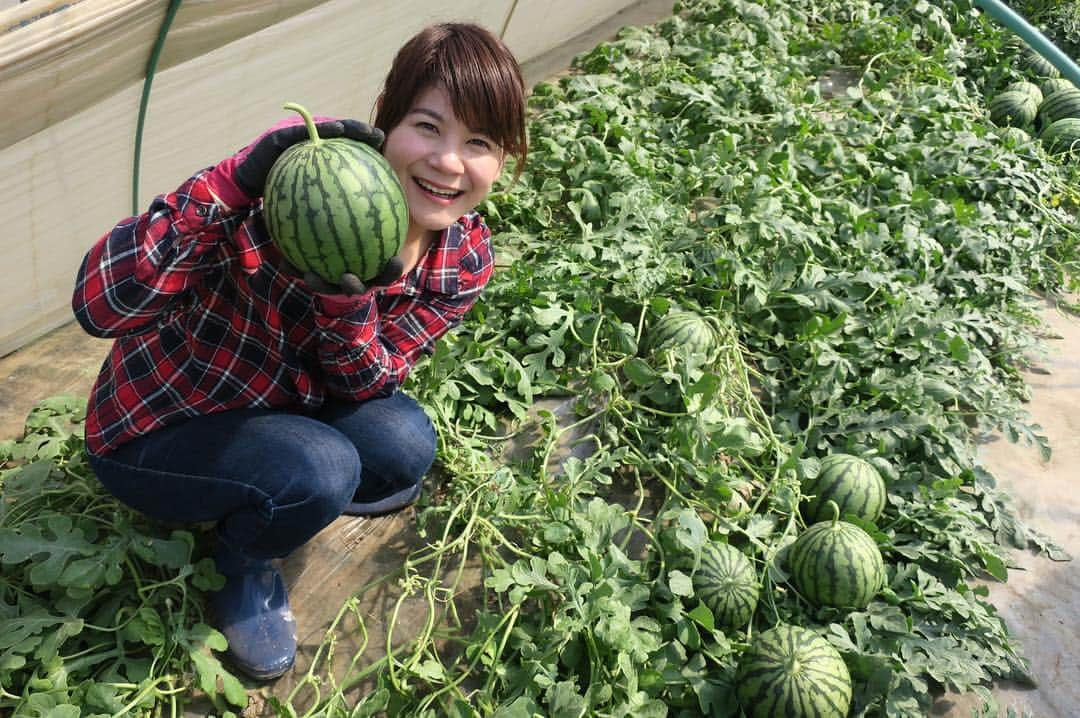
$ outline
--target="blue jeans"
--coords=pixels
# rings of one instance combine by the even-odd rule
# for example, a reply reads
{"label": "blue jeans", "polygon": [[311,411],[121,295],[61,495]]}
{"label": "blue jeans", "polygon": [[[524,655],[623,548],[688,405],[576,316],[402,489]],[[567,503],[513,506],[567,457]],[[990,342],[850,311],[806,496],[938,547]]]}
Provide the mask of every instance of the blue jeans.
{"label": "blue jeans", "polygon": [[413,399],[400,393],[359,403],[329,401],[313,416],[263,409],[234,410],[194,418],[144,435],[103,456],[90,456],[90,464],[104,487],[122,502],[144,514],[160,520],[183,523],[216,522],[219,539],[229,548],[253,559],[281,558],[302,545],[358,501],[377,506],[391,496],[415,498],[435,455],[435,433],[429,418]]}

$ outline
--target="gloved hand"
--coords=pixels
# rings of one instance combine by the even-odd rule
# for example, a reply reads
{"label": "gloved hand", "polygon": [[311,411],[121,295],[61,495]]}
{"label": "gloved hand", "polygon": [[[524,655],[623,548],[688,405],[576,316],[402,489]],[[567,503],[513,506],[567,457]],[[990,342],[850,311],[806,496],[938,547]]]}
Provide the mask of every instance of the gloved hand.
{"label": "gloved hand", "polygon": [[327,282],[312,271],[302,272],[286,260],[283,260],[283,268],[289,273],[295,276],[302,276],[304,283],[314,292],[322,294],[347,295],[346,296],[363,294],[369,288],[389,285],[402,276],[404,268],[403,263],[399,257],[395,256],[390,259],[379,274],[372,278],[366,283],[354,274],[346,272],[342,274],[340,283],[336,285]]}
{"label": "gloved hand", "polygon": [[[294,144],[310,139],[309,131],[304,123],[285,126],[271,131],[261,137],[236,167],[233,176],[235,182],[242,191],[253,199],[263,195],[267,177],[273,164],[284,151]],[[377,149],[381,147],[384,137],[383,131],[365,123],[351,119],[318,121],[315,125],[320,138],[327,139],[342,137],[366,143]]]}

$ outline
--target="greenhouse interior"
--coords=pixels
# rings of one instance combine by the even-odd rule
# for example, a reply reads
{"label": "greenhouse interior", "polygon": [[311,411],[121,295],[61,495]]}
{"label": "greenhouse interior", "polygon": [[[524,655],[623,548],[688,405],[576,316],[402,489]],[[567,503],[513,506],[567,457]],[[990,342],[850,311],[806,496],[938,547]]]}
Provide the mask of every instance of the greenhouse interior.
{"label": "greenhouse interior", "polygon": [[0,0],[0,162],[9,270],[0,290],[0,715],[14,718],[474,716],[810,718],[949,716],[1071,718],[1080,704],[1080,491],[1080,320],[1080,0],[465,0],[452,6],[336,0]]}

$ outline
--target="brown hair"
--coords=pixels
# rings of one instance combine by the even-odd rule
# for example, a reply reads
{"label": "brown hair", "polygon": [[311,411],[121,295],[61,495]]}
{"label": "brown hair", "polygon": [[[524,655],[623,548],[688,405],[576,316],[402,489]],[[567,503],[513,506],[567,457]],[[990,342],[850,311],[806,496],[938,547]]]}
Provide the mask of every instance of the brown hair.
{"label": "brown hair", "polygon": [[386,78],[376,111],[374,125],[388,133],[402,121],[418,95],[433,86],[441,85],[448,93],[455,115],[469,127],[487,135],[506,152],[518,159],[515,174],[521,173],[527,156],[526,105],[524,84],[518,63],[503,41],[487,30],[477,25],[464,23],[442,23],[426,27],[399,49]]}

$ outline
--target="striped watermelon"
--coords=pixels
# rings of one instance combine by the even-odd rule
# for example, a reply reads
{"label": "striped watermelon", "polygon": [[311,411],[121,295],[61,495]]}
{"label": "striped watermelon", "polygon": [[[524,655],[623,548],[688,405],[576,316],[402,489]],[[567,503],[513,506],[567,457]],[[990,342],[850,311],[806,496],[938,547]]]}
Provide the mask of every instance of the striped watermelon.
{"label": "striped watermelon", "polygon": [[989,110],[991,119],[995,124],[1003,126],[1007,125],[1020,126],[1027,125],[1034,121],[1039,110],[1039,105],[1031,94],[1021,90],[1011,90],[1001,93],[992,99],[989,104]]}
{"label": "striped watermelon", "polygon": [[1074,118],[1070,117],[1057,120],[1045,128],[1040,135],[1041,140],[1049,152],[1059,153],[1075,151],[1074,148],[1080,149],[1080,118]]}
{"label": "striped watermelon", "polygon": [[273,165],[267,179],[264,197],[264,214],[270,237],[288,261],[302,271],[311,271],[332,285],[340,282],[343,273],[350,272],[364,281],[376,276],[401,249],[410,221],[404,192],[396,175],[384,158],[367,144],[343,138],[320,139],[308,110],[290,102],[285,107],[296,111],[303,117],[311,139],[288,148]]}
{"label": "striped watermelon", "polygon": [[802,493],[809,497],[802,506],[802,514],[807,523],[815,523],[833,517],[829,502],[835,502],[841,516],[852,514],[863,520],[873,522],[877,520],[886,505],[887,492],[884,480],[873,465],[864,459],[846,454],[832,454],[822,459],[817,476],[803,480]]}
{"label": "striped watermelon", "polygon": [[727,628],[740,628],[748,623],[756,607],[760,590],[757,574],[750,560],[740,551],[729,544],[716,542],[706,545],[700,566],[693,579],[695,594],[712,612],[717,626]]}
{"label": "striped watermelon", "polygon": [[[1031,142],[1031,137],[1025,130],[1015,127],[1006,127],[999,133],[999,137],[1003,145],[1017,149]],[[944,398],[939,400],[945,401]],[[952,398],[955,398],[955,393]]]}
{"label": "striped watermelon", "polygon": [[1076,88],[1070,79],[1058,77],[1045,80],[1041,83],[1040,88],[1044,99],[1058,90],[1065,89]]}
{"label": "striped watermelon", "polygon": [[[789,550],[789,566],[792,579],[796,587],[805,598],[815,605],[863,609],[884,585],[886,575],[882,556],[873,538],[856,525],[835,518],[813,524],[801,534]],[[839,511],[834,508],[834,516]]]}
{"label": "striped watermelon", "polygon": [[651,331],[648,342],[650,350],[654,353],[669,351],[700,356],[707,363],[715,361],[720,353],[722,332],[716,318],[704,316],[694,311],[679,309],[673,309],[659,319]]}
{"label": "striped watermelon", "polygon": [[1073,87],[1061,89],[1046,97],[1039,109],[1039,118],[1044,128],[1059,119],[1070,117],[1080,117],[1080,89]]}
{"label": "striped watermelon", "polygon": [[1039,86],[1033,83],[1025,81],[1018,81],[1010,84],[1005,88],[1004,92],[1020,92],[1031,97],[1037,105],[1045,99],[1043,93]]}
{"label": "striped watermelon", "polygon": [[1060,76],[1060,71],[1050,61],[1034,50],[1029,47],[1025,47],[1020,60],[1020,64],[1021,68],[1030,74],[1040,78],[1056,78]]}
{"label": "striped watermelon", "polygon": [[852,685],[849,671],[840,654],[829,642],[809,629],[781,624],[756,636],[740,660],[736,674],[736,695],[743,712],[751,718],[847,718],[852,698]]}

